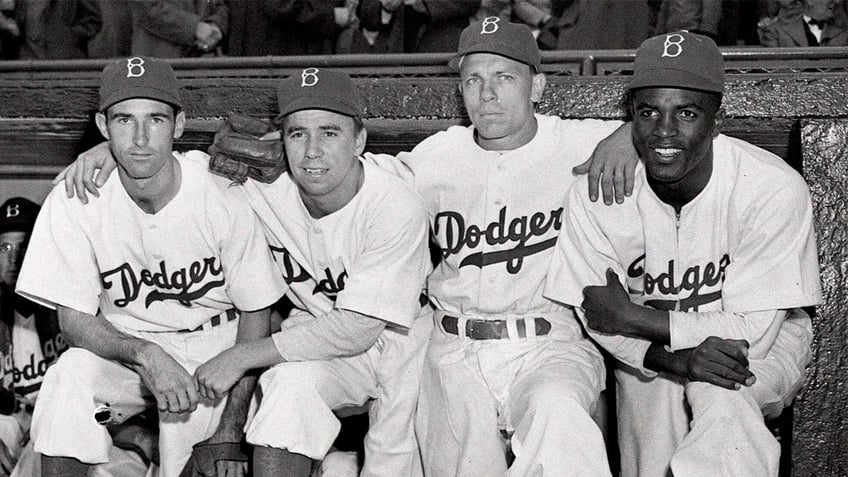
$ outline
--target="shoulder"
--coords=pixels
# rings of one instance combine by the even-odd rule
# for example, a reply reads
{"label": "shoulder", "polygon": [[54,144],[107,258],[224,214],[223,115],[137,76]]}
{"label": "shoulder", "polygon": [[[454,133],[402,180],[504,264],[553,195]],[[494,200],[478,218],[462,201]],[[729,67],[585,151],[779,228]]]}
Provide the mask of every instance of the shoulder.
{"label": "shoulder", "polygon": [[366,162],[363,163],[366,175],[367,191],[369,195],[377,197],[391,205],[401,208],[423,208],[421,204],[421,199],[410,185],[397,176],[380,168],[372,164]]}
{"label": "shoulder", "polygon": [[770,184],[772,188],[778,189],[807,190],[807,185],[800,173],[794,169],[785,161],[774,153],[742,140],[719,134],[715,141],[714,158],[718,161],[725,161],[730,160],[738,180],[750,184]]}
{"label": "shoulder", "polygon": [[735,209],[768,209],[772,210],[776,207],[786,207],[790,209],[801,209],[797,205],[811,202],[809,188],[802,176],[781,158],[770,152],[741,140],[720,135],[716,140],[714,154],[718,179],[729,183],[724,187],[731,187],[734,198],[733,205]]}
{"label": "shoulder", "polygon": [[412,154],[430,154],[434,152],[443,151],[454,149],[458,146],[474,144],[473,135],[473,126],[464,126],[454,125],[445,130],[440,131],[426,138],[411,151]]}
{"label": "shoulder", "polygon": [[209,155],[204,152],[196,150],[192,150],[182,153],[174,153],[180,162],[183,173],[183,182],[181,187],[186,187],[191,194],[198,193],[203,201],[203,206],[209,208],[218,203],[229,207],[233,206],[242,207],[246,202],[242,186],[227,178],[219,176],[209,171]]}
{"label": "shoulder", "polygon": [[365,185],[360,191],[363,195],[362,205],[378,216],[389,217],[406,222],[410,220],[426,220],[427,216],[426,210],[420,197],[411,186],[396,176],[368,162],[363,162],[366,176]]}

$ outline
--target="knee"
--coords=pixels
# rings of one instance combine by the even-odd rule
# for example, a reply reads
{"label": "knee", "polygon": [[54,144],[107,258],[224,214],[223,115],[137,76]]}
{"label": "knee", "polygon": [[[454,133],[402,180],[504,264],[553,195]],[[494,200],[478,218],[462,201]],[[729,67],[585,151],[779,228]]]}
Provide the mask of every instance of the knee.
{"label": "knee", "polygon": [[74,390],[69,392],[79,393],[81,389],[92,389],[97,375],[97,371],[103,360],[89,351],[79,348],[70,348],[62,354],[57,361],[47,370],[42,386],[42,390]]}
{"label": "knee", "polygon": [[324,384],[325,379],[324,374],[320,372],[320,368],[313,362],[294,362],[290,363],[282,363],[272,367],[264,372],[260,377],[259,381],[259,385],[264,395],[271,394],[284,394],[301,393],[308,389],[319,390],[325,387]]}
{"label": "knee", "polygon": [[759,411],[755,403],[749,402],[750,398],[745,391],[730,390],[704,383],[691,383],[686,385],[686,397],[693,414],[693,418],[708,416],[712,419],[720,419],[733,420],[738,419],[743,415],[756,409],[756,414],[759,419]]}
{"label": "knee", "polygon": [[584,415],[588,417],[592,403],[578,394],[554,384],[538,387],[528,401],[528,411],[537,419],[541,418],[553,422],[572,422],[578,416]]}

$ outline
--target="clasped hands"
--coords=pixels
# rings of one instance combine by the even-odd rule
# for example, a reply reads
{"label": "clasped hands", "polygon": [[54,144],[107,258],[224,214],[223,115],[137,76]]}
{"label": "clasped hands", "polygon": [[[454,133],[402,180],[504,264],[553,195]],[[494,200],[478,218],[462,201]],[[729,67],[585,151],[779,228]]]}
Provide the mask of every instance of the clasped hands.
{"label": "clasped hands", "polygon": [[[679,350],[669,355],[672,360],[668,368],[660,371],[670,371],[689,380],[706,382],[729,389],[739,389],[743,386],[750,386],[756,382],[756,377],[749,371],[748,350],[749,345],[746,340],[728,339],[710,336],[694,348]],[[603,334],[628,336],[649,339],[638,320],[646,317],[641,307],[631,301],[628,293],[622,285],[616,272],[611,269],[606,270],[606,284],[602,286],[586,286],[583,291],[584,299],[581,305],[589,328]]]}
{"label": "clasped hands", "polygon": [[135,369],[156,399],[158,409],[163,412],[179,413],[192,412],[196,409],[201,397],[212,400],[222,399],[244,374],[245,370],[241,368],[234,348],[227,349],[198,367],[193,376],[172,357],[158,346],[153,345],[148,347],[139,364]]}

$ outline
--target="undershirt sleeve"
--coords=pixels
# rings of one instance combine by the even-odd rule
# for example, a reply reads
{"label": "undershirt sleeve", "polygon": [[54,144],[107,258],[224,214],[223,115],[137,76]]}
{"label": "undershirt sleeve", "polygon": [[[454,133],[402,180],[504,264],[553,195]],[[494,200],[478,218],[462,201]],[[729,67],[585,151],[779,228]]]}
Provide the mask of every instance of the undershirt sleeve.
{"label": "undershirt sleeve", "polygon": [[375,343],[386,325],[384,321],[344,309],[335,309],[328,313],[289,328],[285,328],[273,334],[272,338],[279,353],[287,361],[328,360],[335,358],[355,355],[365,351]]}
{"label": "undershirt sleeve", "polygon": [[741,313],[734,313],[725,311],[691,312],[670,311],[669,320],[670,342],[671,352],[696,347],[709,337],[714,336],[725,339],[743,339],[749,341],[749,357],[753,359],[763,358],[771,347],[786,315],[786,310],[764,310],[755,312]]}

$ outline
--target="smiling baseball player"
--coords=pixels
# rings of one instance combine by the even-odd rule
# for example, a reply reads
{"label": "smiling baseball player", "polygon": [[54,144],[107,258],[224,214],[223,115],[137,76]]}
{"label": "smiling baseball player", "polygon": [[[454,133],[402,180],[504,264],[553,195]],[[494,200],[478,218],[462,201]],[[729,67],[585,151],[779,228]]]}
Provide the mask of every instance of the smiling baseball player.
{"label": "smiling baseball player", "polygon": [[238,446],[253,384],[245,379],[224,398],[209,395],[192,374],[205,361],[238,342],[269,335],[268,307],[279,299],[285,288],[265,242],[259,222],[242,197],[224,180],[209,176],[205,154],[196,151],[174,155],[172,141],[181,135],[185,121],[176,75],[167,63],[143,56],[110,62],[102,73],[97,123],[120,167],[105,184],[99,199],[86,206],[66,196],[59,186],[50,193],[37,220],[18,281],[17,292],[40,303],[57,308],[62,331],[71,348],[47,372],[33,416],[32,432],[35,450],[43,455],[43,475],[83,475],[90,464],[107,462],[111,439],[103,422],[118,423],[142,411],[153,397],[159,408],[159,446],[161,475],[177,476],[192,454],[192,446],[202,440]]}
{"label": "smiling baseball player", "polygon": [[289,288],[288,295],[296,309],[272,338],[225,352],[215,363],[222,368],[236,367],[235,375],[251,368],[276,364],[259,378],[263,399],[246,429],[248,442],[254,445],[255,475],[304,475],[305,459],[323,459],[341,426],[331,410],[345,406],[360,405],[371,399],[370,426],[364,442],[365,458],[361,476],[412,476],[421,471],[413,429],[413,418],[418,396],[422,362],[432,324],[432,310],[426,306],[419,317],[419,298],[430,269],[427,215],[415,193],[398,178],[360,159],[367,137],[360,118],[362,107],[356,88],[346,74],[318,68],[307,68],[280,83],[280,115],[289,171],[270,184],[248,181],[243,185],[251,204],[264,224],[267,239]]}
{"label": "smiling baseball player", "polygon": [[651,477],[704,475],[715,476],[777,476],[780,447],[764,423],[763,416],[775,416],[790,402],[801,385],[810,354],[811,326],[809,317],[794,308],[822,303],[811,204],[806,182],[779,157],[742,141],[721,135],[724,68],[721,53],[711,39],[684,31],[647,39],[638,50],[629,91],[633,117],[632,138],[645,164],[638,167],[633,199],[613,209],[591,203],[582,183],[576,183],[568,194],[561,232],[544,295],[575,307],[594,338],[620,361],[616,373],[622,475]]}

